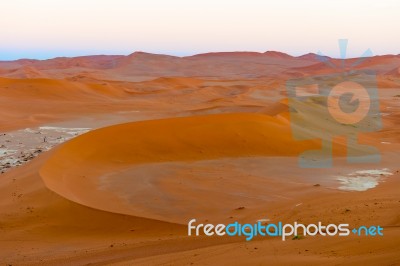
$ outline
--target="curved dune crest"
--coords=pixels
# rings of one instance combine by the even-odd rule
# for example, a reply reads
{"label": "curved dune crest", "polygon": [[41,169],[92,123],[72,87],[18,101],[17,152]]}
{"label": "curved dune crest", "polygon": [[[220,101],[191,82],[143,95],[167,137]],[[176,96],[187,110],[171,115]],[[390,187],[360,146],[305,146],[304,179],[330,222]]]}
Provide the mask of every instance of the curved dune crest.
{"label": "curved dune crest", "polygon": [[310,141],[298,142],[292,139],[289,127],[286,122],[278,118],[260,114],[220,114],[214,115],[176,118],[136,122],[108,127],[93,131],[80,136],[59,147],[41,169],[40,173],[48,188],[70,200],[98,209],[114,212],[159,219],[160,217],[137,207],[132,202],[125,201],[116,194],[105,191],[99,184],[108,175],[112,175],[115,180],[111,182],[119,182],[117,178],[124,178],[123,183],[128,178],[131,183],[141,185],[141,180],[133,175],[117,174],[135,165],[141,165],[166,162],[190,162],[228,158],[259,156],[296,156],[304,150],[317,147],[317,143]]}

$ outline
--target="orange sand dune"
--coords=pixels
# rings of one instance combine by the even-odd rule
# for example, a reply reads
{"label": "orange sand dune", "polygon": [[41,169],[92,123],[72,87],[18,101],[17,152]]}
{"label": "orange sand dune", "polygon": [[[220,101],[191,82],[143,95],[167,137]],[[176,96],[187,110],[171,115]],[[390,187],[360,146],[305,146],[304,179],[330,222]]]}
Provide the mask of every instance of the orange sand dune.
{"label": "orange sand dune", "polygon": [[30,66],[25,66],[12,71],[11,70],[7,76],[7,77],[14,78],[26,79],[39,78],[48,78],[47,74],[43,73],[39,70],[34,67]]}
{"label": "orange sand dune", "polygon": [[0,113],[3,114],[0,118],[0,128],[9,130],[33,126],[51,121],[61,121],[86,114],[91,113],[104,113],[117,110],[125,111],[134,108],[143,107],[144,104],[149,106],[150,104],[139,99],[132,99],[130,94],[124,90],[124,86],[113,82],[86,80],[81,82],[64,80],[48,79],[20,79],[0,78]]}
{"label": "orange sand dune", "polygon": [[69,160],[64,160],[63,156],[71,156],[75,163],[86,160],[96,163],[101,163],[113,158],[112,162],[118,164],[125,164],[183,160],[187,161],[225,157],[267,155],[274,156],[297,156],[302,150],[319,147],[316,143],[307,141],[300,143],[293,140],[290,129],[285,122],[270,116],[258,114],[246,114],[225,114],[144,121],[119,125],[102,129],[85,134],[61,147],[43,170],[44,175],[50,169],[54,170],[52,164],[56,165],[57,170],[67,170],[70,166]]}
{"label": "orange sand dune", "polygon": [[[141,81],[168,76],[205,77],[217,79],[236,78],[257,78],[265,76],[275,78],[285,73],[293,73],[289,76],[304,75],[335,72],[332,68],[322,63],[311,53],[302,56],[294,57],[280,52],[268,51],[264,53],[250,52],[229,52],[209,53],[183,57],[137,52],[127,56],[115,55],[101,55],[70,58],[56,58],[42,61],[36,60],[19,60],[11,62],[0,62],[0,76],[5,77],[19,78],[34,77],[45,77],[61,79],[66,78],[71,78],[85,72],[98,79],[126,81]],[[379,74],[384,74],[399,66],[400,62],[400,57],[393,55],[377,56],[361,61],[357,58],[345,60],[347,69],[373,69]],[[336,70],[341,71],[342,60],[323,57],[336,65]],[[358,60],[362,63],[352,67]]]}
{"label": "orange sand dune", "polygon": [[400,67],[397,67],[387,73],[385,74],[388,75],[396,77],[400,77]]}
{"label": "orange sand dune", "polygon": [[41,79],[16,79],[0,78],[0,94],[4,97],[17,98],[21,99],[25,98],[55,100],[82,100],[86,101],[92,98],[99,98],[110,95],[115,97],[123,94],[119,91],[111,88],[106,84],[102,85],[96,84],[85,84],[67,81],[65,80]]}
{"label": "orange sand dune", "polygon": [[[46,163],[41,170],[41,175],[46,184],[50,189],[71,200],[91,207],[115,212],[160,219],[163,219],[151,213],[140,211],[134,206],[125,203],[117,204],[118,199],[111,193],[107,194],[101,189],[97,189],[99,180],[103,176],[118,172],[124,171],[133,166],[155,163],[159,164],[165,162],[192,162],[225,158],[267,156],[296,156],[305,149],[318,148],[318,141],[296,142],[292,137],[286,121],[261,114],[221,114],[214,115],[167,119],[138,122],[114,126],[93,131],[76,138],[57,149],[54,154]],[[132,181],[141,183],[140,179],[136,179],[134,174],[125,173]],[[171,217],[165,217],[169,222]]]}

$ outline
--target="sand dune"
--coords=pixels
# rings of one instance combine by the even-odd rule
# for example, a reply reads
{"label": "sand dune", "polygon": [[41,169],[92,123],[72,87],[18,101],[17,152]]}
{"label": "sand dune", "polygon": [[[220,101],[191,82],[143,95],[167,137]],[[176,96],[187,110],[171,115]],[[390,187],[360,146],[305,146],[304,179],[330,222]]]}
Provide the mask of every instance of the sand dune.
{"label": "sand dune", "polygon": [[[209,53],[184,57],[180,57],[140,52],[136,52],[126,56],[116,55],[103,55],[68,58],[58,58],[41,61],[27,59],[10,62],[0,62],[0,76],[5,77],[17,78],[44,77],[61,79],[73,77],[85,72],[98,79],[134,81],[139,81],[168,76],[200,77],[217,79],[230,78],[246,78],[275,77],[284,73],[289,73],[293,72],[305,74],[331,73],[333,65],[339,72],[342,67],[343,60],[330,58],[325,56],[317,56],[311,53],[301,56],[295,57],[275,51],[268,51],[264,53],[250,52],[231,52]],[[373,69],[379,74],[385,74],[400,64],[400,57],[395,55],[387,55],[368,58],[354,58],[345,60],[346,69]],[[330,64],[321,63],[322,57],[324,62],[330,62]]]}
{"label": "sand dune", "polygon": [[[110,91],[110,87],[105,85],[103,87],[96,84],[85,84],[75,83],[63,80],[57,80],[40,78],[12,79],[0,78],[0,93],[4,96],[12,98],[18,98],[22,100],[25,98],[30,98],[33,100],[37,99],[60,100],[81,100],[86,101],[96,97],[103,97],[110,93],[106,90]],[[115,97],[119,91],[115,90],[114,95]]]}
{"label": "sand dune", "polygon": [[387,73],[387,75],[396,77],[400,77],[400,67],[397,67]]}
{"label": "sand dune", "polygon": [[[105,128],[85,134],[61,146],[41,169],[41,174],[47,186],[52,190],[69,199],[94,208],[139,216],[144,215],[149,218],[163,219],[156,214],[147,213],[136,209],[134,204],[128,204],[120,200],[122,204],[117,204],[115,199],[110,201],[110,194],[98,189],[99,179],[111,173],[124,171],[128,168],[138,165],[168,162],[192,162],[217,159],[241,157],[270,156],[296,156],[305,149],[318,148],[318,142],[306,141],[300,144],[292,140],[287,124],[278,119],[269,116],[256,114],[224,114],[204,116],[138,122]],[[140,184],[142,181],[126,173],[127,178],[133,178],[132,182]],[[171,221],[169,217],[164,215],[164,219]]]}

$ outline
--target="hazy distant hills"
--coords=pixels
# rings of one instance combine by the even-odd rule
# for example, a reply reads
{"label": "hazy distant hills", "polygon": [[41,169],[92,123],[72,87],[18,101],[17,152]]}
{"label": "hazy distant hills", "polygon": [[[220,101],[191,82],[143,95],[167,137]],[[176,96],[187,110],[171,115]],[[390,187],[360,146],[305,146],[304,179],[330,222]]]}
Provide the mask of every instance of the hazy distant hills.
{"label": "hazy distant hills", "polygon": [[[321,57],[311,53],[296,57],[278,51],[268,51],[264,53],[252,52],[223,52],[199,54],[191,56],[181,57],[141,52],[135,52],[127,56],[115,55],[99,55],[68,58],[62,57],[46,60],[36,60],[24,59],[13,61],[0,61],[0,76],[11,78],[39,78],[62,79],[75,77],[106,80],[112,80],[139,81],[168,76],[193,77],[199,77],[217,79],[226,79],[272,77],[292,77],[336,71],[331,65],[336,65],[339,71],[342,65],[341,59],[333,59],[325,56]],[[377,56],[360,60],[356,58],[345,60],[345,66],[349,69],[354,62],[363,61],[353,69],[373,69],[379,74],[399,76],[398,68],[400,64],[400,55],[386,55],[384,56]],[[325,61],[330,62],[328,65]]]}

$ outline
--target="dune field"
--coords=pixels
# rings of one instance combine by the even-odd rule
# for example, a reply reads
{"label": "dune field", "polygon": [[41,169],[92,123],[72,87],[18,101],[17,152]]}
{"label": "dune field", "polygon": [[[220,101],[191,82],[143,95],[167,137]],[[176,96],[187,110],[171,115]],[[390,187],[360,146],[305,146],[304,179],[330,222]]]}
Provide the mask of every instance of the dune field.
{"label": "dune field", "polygon": [[[127,56],[91,56],[37,60],[0,61],[0,265],[318,265],[400,265],[400,54],[341,60],[325,57],[323,62],[314,53],[296,57],[279,52],[269,51],[264,53],[248,52],[221,52],[182,57],[136,52]],[[187,224],[193,218],[199,223],[254,223],[258,222],[347,223],[353,227],[374,225],[384,227],[384,237],[350,235],[345,237],[304,236],[283,241],[279,238],[258,236],[249,242],[243,237],[189,236]],[[343,78],[343,73],[367,87],[376,87],[375,103],[379,103],[364,122],[356,125],[332,119],[336,111],[327,111],[327,95],[314,96],[312,82],[323,82],[332,86]],[[300,82],[305,98],[291,97],[290,81]],[[372,99],[359,98],[360,107]],[[323,167],[301,167],[310,164]]]}

